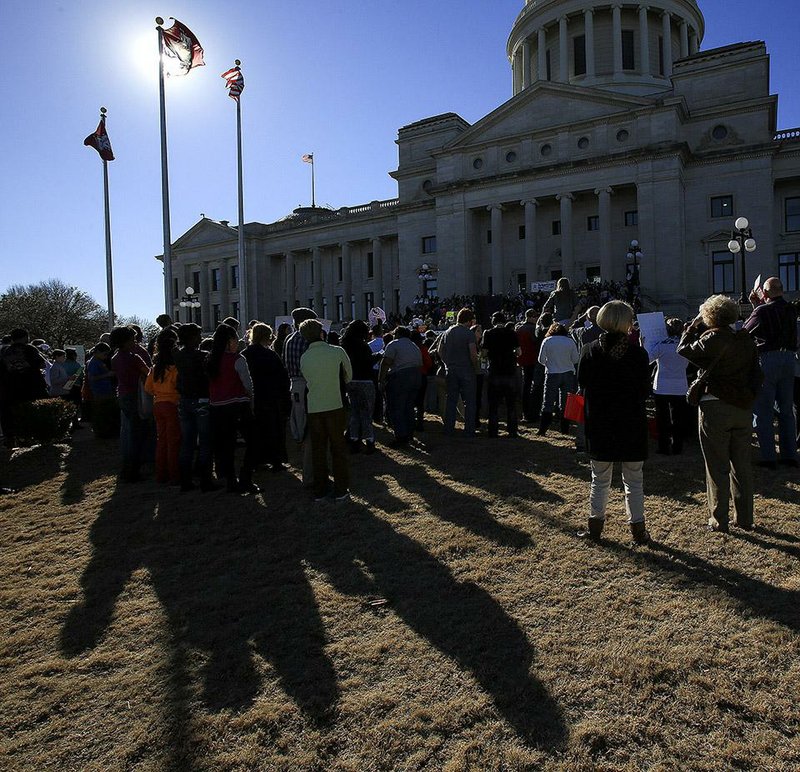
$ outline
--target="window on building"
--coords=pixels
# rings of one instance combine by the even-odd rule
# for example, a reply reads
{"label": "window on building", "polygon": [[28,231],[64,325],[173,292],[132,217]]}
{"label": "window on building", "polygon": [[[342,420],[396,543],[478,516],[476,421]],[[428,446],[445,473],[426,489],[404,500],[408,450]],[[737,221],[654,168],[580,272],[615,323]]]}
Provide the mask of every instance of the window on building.
{"label": "window on building", "polygon": [[800,287],[800,252],[784,254],[779,255],[779,277],[786,292],[796,292]]}
{"label": "window on building", "polygon": [[556,281],[562,277],[562,272],[559,268],[555,270],[551,270],[550,273],[550,278],[552,281]]}
{"label": "window on building", "polygon": [[434,277],[428,280],[424,280],[423,285],[423,295],[429,298],[433,298],[438,296],[438,279],[435,275]]}
{"label": "window on building", "polygon": [[659,73],[662,77],[665,75],[664,47],[664,40],[663,36],[658,36],[658,51]]}
{"label": "window on building", "polygon": [[287,301],[283,301],[283,314],[284,316],[288,316],[288,303]]}
{"label": "window on building", "polygon": [[364,314],[363,318],[367,319],[369,315],[369,311],[374,307],[374,292],[365,292],[364,295]]}
{"label": "window on building", "polygon": [[622,30],[621,34],[622,52],[622,64],[623,70],[635,70],[634,44],[634,34],[633,30]]}
{"label": "window on building", "polygon": [[711,217],[714,218],[731,217],[733,213],[733,197],[728,195],[729,196],[719,196],[710,198],[711,206]]}
{"label": "window on building", "polygon": [[786,232],[800,231],[800,197],[791,197],[785,199],[785,222],[784,224]]}
{"label": "window on building", "polygon": [[221,272],[219,268],[212,268],[211,273],[211,291],[218,291],[220,288],[220,276]]}
{"label": "window on building", "polygon": [[337,321],[344,321],[344,307],[343,296],[339,295],[336,298],[336,309]]}
{"label": "window on building", "polygon": [[367,278],[374,278],[374,252],[367,252],[367,269],[366,274]]}
{"label": "window on building", "polygon": [[215,327],[219,325],[221,320],[221,308],[220,304],[212,304],[212,315],[213,323]]}
{"label": "window on building", "polygon": [[177,299],[179,296],[179,282],[178,278],[174,278],[173,281],[173,297]]}
{"label": "window on building", "polygon": [[487,231],[487,244],[492,244],[492,230],[490,229],[488,230]]}
{"label": "window on building", "polygon": [[578,35],[573,40],[574,76],[582,75],[586,74],[586,40],[585,35]]}
{"label": "window on building", "polygon": [[238,288],[239,284],[239,265],[235,264],[230,267],[230,285],[231,289]]}
{"label": "window on building", "polygon": [[601,273],[599,264],[594,266],[586,266],[586,278],[588,282],[600,284],[601,280]]}
{"label": "window on building", "polygon": [[487,285],[488,293],[489,295],[493,294],[493,281],[491,276],[487,278]]}
{"label": "window on building", "polygon": [[734,255],[728,251],[712,251],[712,293],[717,294],[734,293]]}
{"label": "window on building", "polygon": [[522,225],[518,226],[518,239],[523,241],[526,237],[526,227],[525,225]]}
{"label": "window on building", "polygon": [[343,281],[343,258],[340,254],[337,261],[337,279],[339,282]]}
{"label": "window on building", "polygon": [[[240,309],[240,303],[237,301],[232,301],[232,312],[231,314],[234,319],[239,319]],[[245,321],[244,319],[239,321]]]}
{"label": "window on building", "polygon": [[194,308],[194,323],[202,328],[202,317],[201,308]]}
{"label": "window on building", "polygon": [[517,274],[517,286],[519,291],[525,291],[527,287],[527,276],[525,272]]}
{"label": "window on building", "polygon": [[547,49],[545,54],[546,66],[546,81],[552,81],[551,56],[551,50]]}
{"label": "window on building", "polygon": [[436,236],[422,237],[422,254],[429,254],[437,252],[437,247]]}
{"label": "window on building", "polygon": [[638,210],[632,210],[624,212],[624,225],[627,227],[633,227],[638,226]]}
{"label": "window on building", "polygon": [[194,271],[192,274],[192,287],[196,293],[200,293],[201,290],[200,271]]}
{"label": "window on building", "polygon": [[313,286],[315,279],[315,267],[314,262],[312,259],[310,262],[310,281]]}
{"label": "window on building", "polygon": [[559,220],[552,221],[551,229],[552,235],[556,236],[561,234],[561,221]]}
{"label": "window on building", "polygon": [[598,214],[593,216],[587,216],[587,231],[599,231],[599,218]]}
{"label": "window on building", "polygon": [[399,313],[400,309],[400,292],[397,288],[394,292],[394,307],[393,309],[395,313]]}

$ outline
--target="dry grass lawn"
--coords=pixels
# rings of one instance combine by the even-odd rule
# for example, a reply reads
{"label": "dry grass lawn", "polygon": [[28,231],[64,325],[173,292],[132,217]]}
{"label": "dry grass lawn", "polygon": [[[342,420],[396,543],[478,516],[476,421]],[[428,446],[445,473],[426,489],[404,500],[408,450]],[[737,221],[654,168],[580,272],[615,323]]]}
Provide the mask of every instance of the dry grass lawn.
{"label": "dry grass lawn", "polygon": [[573,535],[585,522],[589,466],[557,432],[544,439],[525,428],[521,439],[445,439],[439,421],[432,421],[414,449],[353,457],[353,502],[315,505],[294,474],[259,473],[262,497],[183,493],[151,483],[116,485],[117,445],[77,434],[73,445],[17,451],[3,468],[4,484],[26,485],[21,493],[0,498],[0,705],[0,767],[11,770],[797,770],[800,766],[800,477],[797,472],[757,470],[756,532],[724,536],[705,533],[704,471],[696,443],[682,457],[653,457],[645,469],[647,517],[654,544],[644,548],[630,545],[619,490],[612,497],[604,544],[588,544]]}

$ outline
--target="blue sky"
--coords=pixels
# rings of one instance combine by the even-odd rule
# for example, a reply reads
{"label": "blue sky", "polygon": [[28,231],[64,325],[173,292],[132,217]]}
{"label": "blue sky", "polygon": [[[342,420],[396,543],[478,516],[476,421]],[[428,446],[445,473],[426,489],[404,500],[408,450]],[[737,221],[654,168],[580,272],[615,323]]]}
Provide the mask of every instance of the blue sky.
{"label": "blue sky", "polygon": [[[116,311],[124,315],[156,316],[163,304],[161,265],[152,257],[162,251],[159,136],[155,16],[176,16],[195,32],[204,47],[206,66],[167,84],[167,100],[173,240],[189,229],[202,214],[236,223],[235,103],[228,98],[220,74],[241,58],[246,81],[243,104],[246,221],[271,221],[310,201],[309,167],[299,160],[305,151],[316,154],[317,202],[336,207],[396,196],[396,185],[387,173],[397,167],[396,132],[400,126],[433,114],[455,111],[472,123],[511,97],[511,75],[505,52],[507,36],[524,0],[337,0],[184,1],[169,3],[144,0],[3,0],[0,15],[3,102],[0,222],[2,237],[0,288],[57,277],[86,290],[105,306],[105,263],[102,206],[102,167],[96,153],[81,143],[96,126],[100,105],[108,107],[108,130],[116,157],[110,169]],[[772,92],[780,94],[778,128],[800,127],[800,96],[796,80],[800,19],[796,0],[700,0],[706,20],[705,49],[746,40],[765,40],[771,56]]]}

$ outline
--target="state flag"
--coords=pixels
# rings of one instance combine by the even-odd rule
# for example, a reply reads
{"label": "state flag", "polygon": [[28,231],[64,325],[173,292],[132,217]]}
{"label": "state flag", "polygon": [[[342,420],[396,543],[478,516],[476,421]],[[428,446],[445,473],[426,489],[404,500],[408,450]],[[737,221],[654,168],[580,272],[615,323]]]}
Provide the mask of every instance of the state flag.
{"label": "state flag", "polygon": [[171,57],[177,59],[180,69],[177,75],[186,75],[194,67],[202,66],[205,64],[203,60],[204,51],[197,38],[188,28],[176,19],[173,19],[172,27],[163,30],[163,36],[166,54]]}
{"label": "state flag", "polygon": [[306,163],[313,163],[313,157],[314,159],[313,153],[309,153],[311,154],[305,154],[303,155],[301,160]]}
{"label": "state flag", "polygon": [[102,117],[95,132],[86,137],[83,144],[94,148],[99,154],[102,159],[106,161],[113,161],[114,157],[109,138],[106,131],[105,125],[105,121]]}
{"label": "state flag", "polygon": [[222,74],[221,77],[226,80],[226,85],[228,89],[230,97],[238,102],[240,95],[244,88],[244,79],[242,74],[240,68],[237,66]]}

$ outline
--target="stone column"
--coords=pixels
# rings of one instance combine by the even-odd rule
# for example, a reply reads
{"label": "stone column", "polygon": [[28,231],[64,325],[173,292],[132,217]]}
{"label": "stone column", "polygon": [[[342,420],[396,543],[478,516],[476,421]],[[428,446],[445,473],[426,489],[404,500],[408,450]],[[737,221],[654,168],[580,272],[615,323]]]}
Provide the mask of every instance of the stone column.
{"label": "stone column", "polygon": [[613,55],[613,68],[614,76],[618,76],[623,70],[621,36],[621,6],[615,4],[612,8],[612,33]]}
{"label": "stone column", "polygon": [[331,246],[327,251],[327,269],[324,274],[329,283],[326,288],[326,297],[328,301],[328,315],[325,317],[335,321],[336,307],[336,297],[337,271],[335,256],[335,246]]}
{"label": "stone column", "polygon": [[610,198],[613,190],[610,186],[594,190],[598,198],[598,210],[600,230],[600,266],[601,280],[605,282],[613,280],[613,261],[611,249],[611,235],[612,231],[611,210],[611,203]]}
{"label": "stone column", "polygon": [[539,28],[537,32],[538,43],[537,44],[537,66],[538,70],[537,75],[538,80],[543,81],[547,79],[546,54],[546,30],[543,28]]}
{"label": "stone column", "polygon": [[[210,269],[207,266],[205,271],[200,265],[200,287],[194,286],[195,292],[200,291],[201,313],[201,318],[202,326],[204,330],[213,332],[215,328],[213,320],[210,295],[211,279]],[[195,309],[191,309],[193,314]],[[194,315],[192,319],[194,322]]]}
{"label": "stone column", "polygon": [[285,252],[285,292],[284,296],[287,304],[287,309],[290,313],[295,306],[294,277],[294,257],[292,251]]}
{"label": "stone column", "polygon": [[[220,264],[220,276],[219,291],[221,313],[223,319],[232,314],[232,299],[230,296],[229,277],[228,273],[229,269],[229,265],[227,261],[223,260]],[[249,320],[239,318],[242,325],[242,329],[246,328],[246,325]],[[240,301],[240,309],[239,314],[241,314],[242,305],[241,300],[241,291],[239,291]],[[240,270],[240,280],[241,278],[241,268]]]}
{"label": "stone column", "polygon": [[562,275],[570,279],[571,283],[577,283],[574,279],[573,275],[574,271],[574,258],[572,224],[572,204],[574,197],[571,193],[567,192],[556,195],[556,198],[560,203],[561,239]]}
{"label": "stone column", "polygon": [[688,24],[686,20],[682,19],[680,22],[680,55],[682,59],[689,55],[689,45]]}
{"label": "stone column", "polygon": [[537,210],[538,202],[535,198],[519,202],[524,208],[525,236],[525,267],[527,286],[529,287],[531,282],[538,280],[537,247]]}
{"label": "stone column", "polygon": [[640,49],[641,65],[640,70],[643,75],[650,75],[650,58],[649,37],[648,14],[648,6],[639,6],[639,19]]}
{"label": "stone column", "polygon": [[689,51],[690,55],[698,53],[699,49],[699,37],[696,31],[692,29],[689,33]]}
{"label": "stone column", "polygon": [[380,237],[376,237],[372,239],[373,265],[374,277],[373,281],[374,293],[374,302],[377,307],[383,307],[383,272],[382,245]]}
{"label": "stone column", "polygon": [[342,277],[343,311],[346,319],[352,319],[351,307],[352,285],[352,266],[349,242],[345,241],[341,243],[342,261]]}
{"label": "stone column", "polygon": [[595,77],[595,53],[594,26],[593,17],[594,13],[592,9],[588,9],[584,12],[585,34],[586,58],[586,74],[589,79]]}
{"label": "stone column", "polygon": [[523,89],[528,88],[531,84],[532,81],[531,76],[531,42],[529,38],[526,38],[523,43],[522,50],[523,63],[522,74],[522,85]]}
{"label": "stone column", "polygon": [[559,81],[565,83],[569,83],[569,66],[568,33],[568,21],[566,16],[559,17]]}
{"label": "stone column", "polygon": [[313,267],[314,279],[313,284],[314,310],[321,318],[323,310],[322,270],[322,261],[321,257],[322,251],[320,247],[313,247],[311,253],[311,259],[313,262]]}
{"label": "stone column", "polygon": [[502,217],[503,209],[502,205],[495,204],[487,207],[491,217],[492,242],[491,247],[491,264],[492,290],[493,294],[502,294],[504,291],[504,267],[502,237],[503,218]]}
{"label": "stone column", "polygon": [[512,60],[512,92],[515,96],[522,88],[522,71],[521,52],[519,48],[513,53]]}
{"label": "stone column", "polygon": [[671,27],[671,17],[669,13],[665,11],[662,15],[663,32],[664,68],[665,77],[670,77],[672,73],[672,50]]}

